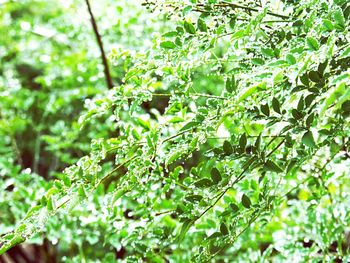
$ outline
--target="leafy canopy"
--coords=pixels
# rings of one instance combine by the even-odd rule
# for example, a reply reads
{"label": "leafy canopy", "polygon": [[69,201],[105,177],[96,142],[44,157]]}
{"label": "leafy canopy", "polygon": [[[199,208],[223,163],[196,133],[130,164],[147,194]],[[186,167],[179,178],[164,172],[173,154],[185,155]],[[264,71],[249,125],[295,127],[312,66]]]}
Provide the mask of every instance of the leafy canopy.
{"label": "leafy canopy", "polygon": [[151,48],[134,52],[115,49],[109,54],[114,66],[123,65],[125,73],[120,85],[86,103],[87,112],[78,119],[81,130],[96,119],[111,120],[118,134],[108,138],[94,137],[90,153],[65,170],[30,210],[14,230],[1,238],[1,253],[41,231],[49,218],[58,217],[64,212],[69,218],[79,217],[79,211],[93,205],[96,219],[104,221],[103,243],[126,248],[128,261],[173,262],[207,262],[211,260],[236,261],[241,262],[271,260],[278,262],[292,259],[297,262],[349,261],[349,173],[350,58],[349,31],[350,4],[345,0],[332,1],[316,0],[293,1],[289,0],[232,2],[215,0],[192,1],[145,1],[144,6],[153,12],[160,12],[168,17],[171,30],[163,34],[156,34]]}

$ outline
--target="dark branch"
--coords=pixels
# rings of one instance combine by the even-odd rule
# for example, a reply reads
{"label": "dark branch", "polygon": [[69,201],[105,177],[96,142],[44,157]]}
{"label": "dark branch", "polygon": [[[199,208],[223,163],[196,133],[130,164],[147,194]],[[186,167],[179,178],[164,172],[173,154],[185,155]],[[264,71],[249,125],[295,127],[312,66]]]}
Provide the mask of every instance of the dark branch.
{"label": "dark branch", "polygon": [[102,40],[98,30],[97,24],[93,14],[91,8],[89,0],[85,0],[88,9],[89,15],[90,13],[91,22],[98,44],[101,54],[102,61],[104,66],[104,70],[105,78],[107,83],[107,87],[110,89],[114,88],[113,87],[113,85],[111,77],[107,59],[105,53]]}
{"label": "dark branch", "polygon": [[[251,12],[259,12],[260,10],[255,8],[246,6],[233,3],[231,3],[223,1],[222,3],[218,3],[213,6],[218,7],[228,7],[234,9],[242,9]],[[284,15],[280,14],[269,11],[266,13],[271,16],[278,17],[284,19],[288,19],[291,17]],[[203,4],[197,4],[197,7],[201,7],[206,6]]]}

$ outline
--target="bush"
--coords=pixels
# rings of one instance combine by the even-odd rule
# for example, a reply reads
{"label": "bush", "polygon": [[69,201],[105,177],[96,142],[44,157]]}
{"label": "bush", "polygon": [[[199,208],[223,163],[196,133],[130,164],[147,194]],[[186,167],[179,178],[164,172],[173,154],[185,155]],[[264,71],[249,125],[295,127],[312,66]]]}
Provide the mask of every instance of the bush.
{"label": "bush", "polygon": [[[64,150],[80,144],[79,129],[89,134],[88,139],[92,139],[90,152],[60,173],[56,172],[56,180],[45,180],[7,163],[3,175],[14,181],[14,190],[5,194],[14,206],[30,197],[32,206],[24,216],[23,209],[14,209],[6,215],[24,218],[13,222],[17,227],[0,238],[0,253],[43,232],[50,241],[57,245],[63,259],[68,261],[67,252],[72,245],[78,252],[73,261],[117,262],[121,250],[125,262],[256,262],[321,262],[349,262],[349,167],[350,62],[349,27],[350,5],[346,0],[330,1],[318,0],[290,1],[246,1],[242,3],[210,0],[206,1],[144,1],[144,16],[147,8],[160,19],[154,26],[168,32],[156,33],[148,49],[138,48],[134,51],[121,47],[112,50],[109,57],[114,69],[118,69],[118,84],[111,90],[95,91],[93,99],[85,100],[86,111],[71,130],[77,137]],[[54,125],[59,126],[62,120],[72,124],[75,119],[55,115]],[[67,139],[59,137],[49,145],[54,150]],[[75,105],[61,105],[75,111]],[[165,15],[168,20],[163,27],[161,21]],[[51,136],[39,137],[50,141]],[[74,60],[64,65],[70,67]],[[23,189],[30,181],[31,187]],[[14,124],[20,123],[15,117]]]}

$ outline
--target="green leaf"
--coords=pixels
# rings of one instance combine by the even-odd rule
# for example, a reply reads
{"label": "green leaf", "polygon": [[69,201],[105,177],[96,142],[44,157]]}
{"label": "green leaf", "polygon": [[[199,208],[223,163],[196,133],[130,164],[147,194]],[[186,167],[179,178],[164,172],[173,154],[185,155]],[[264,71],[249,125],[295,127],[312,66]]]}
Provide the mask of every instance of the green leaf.
{"label": "green leaf", "polygon": [[211,178],[213,181],[213,182],[217,184],[218,183],[222,180],[222,177],[220,171],[216,168],[214,167],[211,171]]}
{"label": "green leaf", "polygon": [[31,208],[30,209],[25,216],[24,219],[25,220],[29,218],[37,212],[41,210],[43,207],[42,205],[37,205]]}
{"label": "green leaf", "polygon": [[341,59],[347,57],[349,57],[350,55],[350,47],[346,48],[341,54],[340,52],[339,59]]}
{"label": "green leaf", "polygon": [[83,186],[81,185],[78,189],[78,193],[81,198],[85,198],[87,196],[85,190]]}
{"label": "green leaf", "polygon": [[71,181],[69,177],[67,176],[69,175],[63,174],[61,175],[61,179],[66,187],[70,187],[71,185]]}
{"label": "green leaf", "polygon": [[225,223],[222,222],[220,226],[220,231],[222,235],[228,235],[229,233],[228,229]]}
{"label": "green leaf", "polygon": [[181,152],[177,151],[174,152],[174,153],[170,155],[170,156],[166,162],[166,166],[167,166],[172,163],[176,160],[180,158],[182,154]]}
{"label": "green leaf", "polygon": [[275,54],[273,49],[269,48],[261,48],[261,53],[266,56],[271,57],[275,57]]}
{"label": "green leaf", "polygon": [[194,26],[191,22],[187,21],[184,22],[184,27],[186,31],[187,32],[191,34],[195,34],[196,32],[196,30]]}
{"label": "green leaf", "polygon": [[264,165],[263,168],[266,171],[276,172],[278,173],[283,172],[283,169],[274,162],[270,160],[267,160]]}
{"label": "green leaf", "polygon": [[304,99],[303,95],[302,95],[299,100],[297,107],[297,110],[302,111],[304,108]]}
{"label": "green leaf", "polygon": [[230,77],[232,78],[227,78],[227,79],[225,87],[228,92],[231,93],[236,90],[237,87],[236,82],[234,76]]}
{"label": "green leaf", "polygon": [[234,29],[236,24],[237,18],[236,16],[235,16],[231,18],[229,22],[229,27],[230,25],[231,29]]}
{"label": "green leaf", "polygon": [[320,82],[322,77],[320,75],[318,72],[319,71],[310,71],[308,75],[310,80],[316,83],[319,83]]}
{"label": "green leaf", "polygon": [[300,111],[296,109],[292,109],[292,115],[296,121],[297,120],[298,120],[302,118],[303,116],[303,115]]}
{"label": "green leaf", "polygon": [[179,35],[179,32],[175,31],[172,31],[168,32],[162,35],[162,37],[174,37]]}
{"label": "green leaf", "polygon": [[192,203],[198,202],[202,200],[203,198],[203,196],[199,195],[195,195],[195,194],[193,195],[189,195],[185,197],[186,200]]}
{"label": "green leaf", "polygon": [[306,126],[310,127],[313,122],[315,114],[314,116],[314,113],[311,113],[307,118],[305,122],[306,124]]}
{"label": "green leaf", "polygon": [[291,54],[287,54],[286,57],[286,61],[291,65],[292,65],[296,64],[296,60],[294,56]]}
{"label": "green leaf", "polygon": [[260,85],[255,85],[251,87],[250,87],[238,98],[238,102],[240,102],[244,100],[253,94],[258,90],[259,86]]}
{"label": "green leaf", "polygon": [[49,211],[53,211],[54,210],[54,206],[53,202],[52,197],[50,197],[47,199],[47,203],[46,206],[48,210]]}
{"label": "green leaf", "polygon": [[250,208],[251,204],[251,200],[250,199],[247,195],[243,194],[242,197],[241,201],[243,206],[246,208]]}
{"label": "green leaf", "polygon": [[252,58],[252,64],[257,65],[264,65],[265,63],[265,61],[261,58]]}
{"label": "green leaf", "polygon": [[233,148],[230,142],[226,140],[225,140],[223,144],[223,150],[225,154],[230,155],[233,153]]}
{"label": "green leaf", "polygon": [[342,11],[339,7],[334,13],[333,16],[337,26],[338,26],[338,28],[343,30],[345,27],[345,19]]}
{"label": "green leaf", "polygon": [[176,46],[177,45],[173,42],[169,41],[165,41],[160,43],[160,47],[167,49],[174,49]]}
{"label": "green leaf", "polygon": [[247,143],[247,138],[245,133],[243,133],[240,138],[239,140],[239,144],[240,148],[244,149],[246,147]]}
{"label": "green leaf", "polygon": [[140,123],[140,126],[147,130],[150,130],[150,124],[149,120],[145,120],[139,117],[138,119],[137,117],[137,121],[139,125]]}
{"label": "green leaf", "polygon": [[260,133],[256,140],[254,145],[257,151],[259,152],[260,150],[261,144],[262,134]]}
{"label": "green leaf", "polygon": [[307,73],[304,73],[304,74],[300,76],[300,80],[305,86],[309,86],[309,77]]}
{"label": "green leaf", "polygon": [[253,156],[252,157],[247,160],[247,161],[243,163],[242,168],[244,170],[254,163],[255,160],[256,162],[256,158],[257,157]]}
{"label": "green leaf", "polygon": [[266,115],[267,116],[271,115],[270,114],[270,112],[268,104],[262,104],[260,108],[261,108],[262,113]]}
{"label": "green leaf", "polygon": [[237,213],[239,211],[239,207],[234,203],[231,203],[230,206],[233,212],[233,213]]}
{"label": "green leaf", "polygon": [[277,98],[274,97],[272,100],[272,107],[275,112],[281,114],[280,105],[280,104]]}
{"label": "green leaf", "polygon": [[192,219],[186,219],[182,225],[180,232],[177,237],[176,240],[177,242],[181,242],[184,238],[186,234],[194,222]]}
{"label": "green leaf", "polygon": [[327,19],[323,19],[323,26],[326,30],[331,31],[334,29],[333,23],[329,20]]}
{"label": "green leaf", "polygon": [[306,41],[307,45],[308,46],[310,50],[316,51],[319,50],[319,44],[317,40],[315,38],[311,37],[307,37]]}
{"label": "green leaf", "polygon": [[199,125],[199,122],[190,122],[186,124],[180,129],[180,133],[182,131],[188,130]]}
{"label": "green leaf", "polygon": [[305,132],[303,136],[302,137],[302,143],[307,146],[311,148],[315,148],[316,146],[316,144],[312,133],[309,129],[309,131]]}
{"label": "green leaf", "polygon": [[286,174],[289,174],[296,165],[297,163],[298,162],[294,159],[292,159],[289,163],[286,170]]}
{"label": "green leaf", "polygon": [[25,238],[20,235],[21,234],[16,234],[10,241],[4,244],[3,243],[1,247],[0,248],[0,255],[1,255],[11,248],[25,241]]}
{"label": "green leaf", "polygon": [[202,19],[198,19],[197,24],[198,29],[203,32],[207,32],[207,26],[204,20]]}
{"label": "green leaf", "polygon": [[213,182],[207,178],[202,178],[204,179],[201,179],[195,182],[194,185],[197,187],[207,187],[211,186]]}
{"label": "green leaf", "polygon": [[232,38],[232,40],[241,38],[245,36],[246,34],[244,29],[242,29],[237,31],[232,35],[231,40]]}

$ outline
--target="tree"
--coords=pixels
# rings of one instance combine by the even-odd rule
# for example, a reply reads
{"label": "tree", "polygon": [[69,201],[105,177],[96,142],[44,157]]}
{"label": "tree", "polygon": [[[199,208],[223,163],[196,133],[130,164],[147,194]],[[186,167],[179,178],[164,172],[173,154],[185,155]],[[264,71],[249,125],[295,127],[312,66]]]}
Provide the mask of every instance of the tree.
{"label": "tree", "polygon": [[[349,261],[348,223],[349,219],[349,160],[350,66],[349,26],[350,4],[340,0],[332,2],[320,0],[290,1],[245,1],[244,5],[233,2],[209,0],[205,1],[144,1],[147,8],[167,15],[171,30],[161,35],[156,35],[152,47],[146,51],[132,52],[113,50],[109,58],[116,65],[123,63],[125,71],[121,84],[90,101],[87,111],[78,121],[82,128],[97,119],[112,120],[117,134],[107,138],[94,137],[90,153],[68,168],[30,210],[15,230],[2,237],[0,253],[42,231],[48,218],[62,216],[62,209],[71,218],[78,218],[80,212],[92,205],[93,221],[103,221],[103,239],[106,244],[125,249],[128,262],[170,262],[247,261],[269,260],[276,261]],[[87,227],[83,229],[93,238],[98,234]],[[109,253],[108,261],[116,260]]]}

